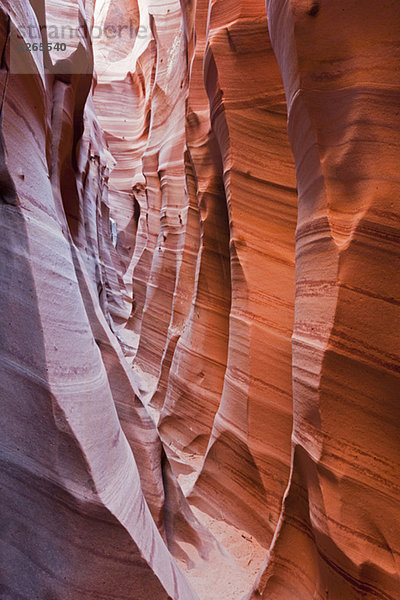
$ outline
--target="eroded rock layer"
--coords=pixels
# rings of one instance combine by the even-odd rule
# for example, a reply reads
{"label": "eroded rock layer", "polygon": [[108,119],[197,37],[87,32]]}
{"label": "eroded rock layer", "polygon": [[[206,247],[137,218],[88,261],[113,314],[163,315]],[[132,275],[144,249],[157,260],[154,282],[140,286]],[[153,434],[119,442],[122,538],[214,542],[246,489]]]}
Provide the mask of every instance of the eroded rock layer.
{"label": "eroded rock layer", "polygon": [[400,12],[396,3],[383,1],[378,7],[372,2],[307,2],[271,0],[267,2],[272,41],[284,79],[288,105],[289,133],[296,161],[299,192],[299,223],[297,231],[297,292],[293,347],[294,422],[292,467],[290,481],[275,542],[252,598],[284,599],[339,598],[354,599],[369,598],[394,599],[399,597],[400,530],[397,524],[399,467],[399,287],[399,117],[400,85],[397,75],[400,65]]}
{"label": "eroded rock layer", "polygon": [[[111,160],[94,110],[91,95],[93,65],[90,38],[82,38],[66,63],[54,62],[48,52],[20,54],[20,41],[28,41],[29,27],[35,25],[46,40],[46,11],[43,3],[21,2],[0,2],[2,56],[1,73],[1,258],[0,263],[2,328],[1,333],[2,460],[1,527],[2,561],[0,588],[2,598],[15,599],[50,598],[197,598],[169,551],[182,538],[201,548],[194,521],[166,464],[155,425],[135,393],[135,383],[112,328],[108,299],[119,297],[118,265],[114,265],[108,214],[107,181]],[[78,19],[86,28],[91,18],[91,3],[80,7]],[[181,528],[171,527],[177,513]],[[70,2],[72,21],[77,3]]]}
{"label": "eroded rock layer", "polygon": [[400,532],[397,525],[399,462],[399,212],[398,208],[400,13],[396,3],[364,1],[252,0],[0,0],[1,82],[0,135],[0,336],[1,444],[1,552],[0,597],[5,599],[236,600],[261,598],[283,600],[399,599]]}
{"label": "eroded rock layer", "polygon": [[296,220],[296,202],[294,168],[287,138],[285,98],[278,68],[269,42],[264,2],[251,1],[229,6],[223,2],[215,2],[210,6],[204,66],[205,84],[209,100],[211,123],[219,146],[229,221],[229,233],[231,306],[229,317],[229,339],[224,385],[204,464],[191,496],[194,502],[210,511],[218,507],[224,517],[245,528],[265,545],[270,541],[279,516],[282,496],[287,482],[290,461],[291,405],[291,339],[294,299],[294,236]]}

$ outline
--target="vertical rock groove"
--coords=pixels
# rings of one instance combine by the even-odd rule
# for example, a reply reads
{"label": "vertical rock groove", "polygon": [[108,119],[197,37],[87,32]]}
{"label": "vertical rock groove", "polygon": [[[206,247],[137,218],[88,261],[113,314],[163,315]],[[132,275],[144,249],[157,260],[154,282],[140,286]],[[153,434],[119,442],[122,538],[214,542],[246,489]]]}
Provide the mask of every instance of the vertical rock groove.
{"label": "vertical rock groove", "polygon": [[399,284],[400,11],[395,1],[293,0],[0,0],[0,467],[0,600],[399,600],[399,527]]}

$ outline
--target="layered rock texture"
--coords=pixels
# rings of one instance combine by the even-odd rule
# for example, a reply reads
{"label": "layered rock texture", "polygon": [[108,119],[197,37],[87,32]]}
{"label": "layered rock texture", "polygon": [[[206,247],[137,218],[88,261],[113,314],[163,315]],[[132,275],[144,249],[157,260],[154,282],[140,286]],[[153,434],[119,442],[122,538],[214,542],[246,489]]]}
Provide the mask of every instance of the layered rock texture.
{"label": "layered rock texture", "polygon": [[0,137],[0,230],[1,549],[0,598],[6,600],[245,600],[396,600],[400,599],[399,460],[400,220],[399,199],[400,11],[395,1],[321,0],[125,0],[0,0],[1,82]]}
{"label": "layered rock texture", "polygon": [[400,155],[399,121],[400,9],[394,2],[381,2],[378,12],[373,2],[306,2],[270,0],[267,4],[272,42],[284,80],[287,98],[289,133],[296,162],[299,197],[299,219],[296,238],[297,283],[296,314],[293,338],[293,393],[294,419],[291,475],[277,534],[266,566],[252,597],[296,599],[327,598],[399,598],[400,531],[396,521],[399,507],[399,323],[399,186],[398,167]]}

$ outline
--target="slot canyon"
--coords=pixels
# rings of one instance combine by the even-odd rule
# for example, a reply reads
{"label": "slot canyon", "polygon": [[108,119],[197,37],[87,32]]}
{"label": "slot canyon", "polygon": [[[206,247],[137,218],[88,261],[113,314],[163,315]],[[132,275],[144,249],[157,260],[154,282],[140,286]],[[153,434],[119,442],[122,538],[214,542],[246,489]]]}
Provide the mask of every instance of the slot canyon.
{"label": "slot canyon", "polygon": [[0,0],[1,82],[0,135],[0,466],[0,600],[400,600],[400,3],[396,0],[101,0]]}

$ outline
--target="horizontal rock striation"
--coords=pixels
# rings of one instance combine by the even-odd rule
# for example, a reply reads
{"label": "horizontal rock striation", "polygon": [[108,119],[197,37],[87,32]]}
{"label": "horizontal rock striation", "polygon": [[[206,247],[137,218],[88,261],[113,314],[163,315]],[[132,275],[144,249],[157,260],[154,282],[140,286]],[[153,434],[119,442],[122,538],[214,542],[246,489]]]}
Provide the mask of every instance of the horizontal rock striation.
{"label": "horizontal rock striation", "polygon": [[398,200],[400,15],[396,2],[277,0],[141,0],[0,0],[0,236],[1,552],[0,597],[9,600],[92,600],[244,600],[398,599],[400,540],[397,524],[399,464],[399,215]]}
{"label": "horizontal rock striation", "polygon": [[[22,1],[10,4],[0,2],[2,55],[1,76],[1,224],[0,261],[2,332],[1,338],[2,456],[1,532],[2,566],[0,586],[2,598],[107,598],[125,599],[176,598],[193,599],[197,597],[171,555],[168,546],[177,554],[178,539],[184,539],[201,548],[194,518],[190,515],[163,455],[161,444],[152,419],[136,395],[136,384],[114,333],[111,305],[118,301],[120,264],[114,264],[107,192],[108,172],[112,162],[91,99],[93,57],[89,38],[80,41],[66,62],[55,62],[47,52],[18,55],[13,35],[16,31],[26,42],[30,24],[37,23],[45,37],[47,15],[43,3],[30,4]],[[90,24],[92,6],[88,2],[85,10],[80,5],[79,21]],[[171,528],[178,512],[180,527]],[[71,21],[76,3],[71,2]]]}
{"label": "horizontal rock striation", "polygon": [[267,3],[272,41],[285,83],[289,116],[289,133],[296,161],[299,192],[299,223],[297,231],[297,295],[293,345],[294,423],[291,477],[274,546],[251,598],[308,599],[315,598],[397,598],[399,593],[399,568],[400,532],[396,524],[398,500],[399,446],[398,400],[400,396],[398,328],[399,306],[399,179],[398,174],[400,85],[395,76],[400,64],[398,37],[400,14],[394,2],[381,2],[378,10],[374,2],[283,2],[272,0]]}
{"label": "horizontal rock striation", "polygon": [[294,169],[286,131],[286,106],[281,77],[269,42],[264,2],[242,2],[229,7],[224,2],[214,2],[210,7],[204,65],[205,84],[210,106],[210,117],[221,157],[224,188],[228,210],[231,302],[227,359],[221,400],[216,414],[204,464],[191,496],[193,502],[209,512],[218,510],[227,519],[252,533],[266,546],[270,541],[279,516],[282,498],[289,472],[292,417],[291,382],[291,339],[294,299],[294,236],[297,214]]}

